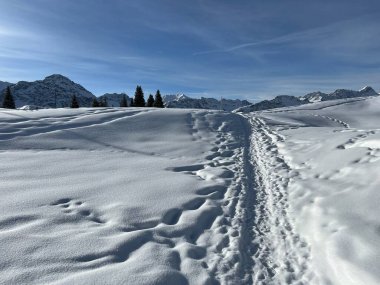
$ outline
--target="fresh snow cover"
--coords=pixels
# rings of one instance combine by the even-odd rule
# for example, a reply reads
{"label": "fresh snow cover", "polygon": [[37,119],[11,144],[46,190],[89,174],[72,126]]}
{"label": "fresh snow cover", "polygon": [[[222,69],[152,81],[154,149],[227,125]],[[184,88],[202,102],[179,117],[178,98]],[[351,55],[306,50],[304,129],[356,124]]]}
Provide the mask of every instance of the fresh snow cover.
{"label": "fresh snow cover", "polygon": [[[330,101],[245,115],[250,117],[257,134],[256,149],[259,153],[264,150],[258,170],[269,175],[264,183],[269,193],[259,194],[265,202],[268,211],[264,216],[272,220],[271,224],[279,224],[265,234],[270,250],[276,253],[269,255],[272,260],[272,266],[280,276],[285,268],[289,268],[289,274],[278,284],[296,284],[300,277],[307,284],[380,284],[380,223],[378,219],[380,212],[378,205],[380,198],[380,178],[378,174],[380,167],[380,131],[379,127],[380,109],[380,98],[373,97]],[[284,239],[278,243],[278,235],[284,234]],[[278,207],[282,202],[285,206]]]}
{"label": "fresh snow cover", "polygon": [[0,110],[1,199],[0,204],[0,284],[275,284],[380,284],[380,244],[379,223],[380,179],[378,173],[380,161],[380,97],[361,97],[244,113],[212,110],[137,108],[98,108],[23,110]]}

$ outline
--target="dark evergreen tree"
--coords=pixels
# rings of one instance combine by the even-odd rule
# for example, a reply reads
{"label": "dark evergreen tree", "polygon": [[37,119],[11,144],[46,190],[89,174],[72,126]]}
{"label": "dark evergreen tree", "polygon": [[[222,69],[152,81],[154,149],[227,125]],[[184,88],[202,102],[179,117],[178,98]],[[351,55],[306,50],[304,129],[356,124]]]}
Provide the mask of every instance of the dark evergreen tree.
{"label": "dark evergreen tree", "polygon": [[134,106],[139,107],[145,107],[145,103],[144,94],[141,86],[137,86],[136,88],[134,100]]}
{"label": "dark evergreen tree", "polygon": [[153,95],[150,94],[147,101],[147,107],[153,107],[155,102],[153,96]]}
{"label": "dark evergreen tree", "polygon": [[72,98],[70,108],[79,108],[79,104],[75,95],[73,95]]}
{"label": "dark evergreen tree", "polygon": [[134,107],[135,106],[134,103],[133,98],[131,98],[130,105],[130,107]]}
{"label": "dark evergreen tree", "polygon": [[93,107],[99,107],[99,103],[96,97],[93,99],[92,106]]}
{"label": "dark evergreen tree", "polygon": [[5,108],[10,109],[14,109],[16,108],[15,103],[13,97],[11,93],[10,87],[9,86],[5,89],[5,93],[4,95],[2,107]]}
{"label": "dark evergreen tree", "polygon": [[128,107],[126,95],[124,94],[120,102],[120,107]]}
{"label": "dark evergreen tree", "polygon": [[100,101],[99,102],[99,107],[108,107],[107,97],[106,99],[106,97],[102,97]]}
{"label": "dark evergreen tree", "polygon": [[159,90],[157,90],[155,97],[154,103],[154,107],[160,108],[164,108],[164,106],[163,102],[162,97]]}

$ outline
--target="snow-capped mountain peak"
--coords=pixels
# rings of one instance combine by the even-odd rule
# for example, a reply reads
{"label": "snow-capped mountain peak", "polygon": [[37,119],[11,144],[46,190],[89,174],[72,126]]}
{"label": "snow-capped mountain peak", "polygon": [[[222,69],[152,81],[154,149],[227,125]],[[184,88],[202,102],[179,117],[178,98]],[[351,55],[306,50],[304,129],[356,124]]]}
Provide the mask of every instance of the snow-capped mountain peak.
{"label": "snow-capped mountain peak", "polygon": [[203,97],[199,98],[191,98],[183,94],[178,94],[174,95],[167,95],[163,96],[164,105],[168,108],[177,108],[200,109],[211,109],[218,110],[231,111],[237,108],[244,106],[250,105],[251,103],[245,100],[234,99],[224,99],[218,100],[214,98],[207,98]]}
{"label": "snow-capped mountain peak", "polygon": [[31,105],[45,107],[68,107],[74,94],[77,98],[80,106],[89,106],[95,96],[82,86],[72,81],[68,78],[59,74],[54,74],[46,77],[45,79],[32,82],[21,81],[11,86],[11,89],[17,108],[26,105]]}

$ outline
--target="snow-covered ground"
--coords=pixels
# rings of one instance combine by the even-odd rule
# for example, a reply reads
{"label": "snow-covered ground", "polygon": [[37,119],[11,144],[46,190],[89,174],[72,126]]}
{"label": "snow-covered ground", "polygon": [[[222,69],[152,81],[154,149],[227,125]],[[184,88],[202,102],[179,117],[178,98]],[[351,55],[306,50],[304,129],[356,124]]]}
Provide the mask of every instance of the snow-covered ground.
{"label": "snow-covered ground", "polygon": [[378,124],[380,116],[380,98],[356,98],[246,114],[204,110],[129,108],[102,108],[27,110],[0,110],[0,251],[0,283],[9,284],[365,284],[380,284],[380,211],[377,205],[380,200],[380,130]]}
{"label": "snow-covered ground", "polygon": [[[264,172],[264,193],[258,194],[264,201],[264,215],[273,221],[264,236],[270,239],[264,243],[269,244],[272,266],[280,278],[285,277],[279,284],[295,284],[298,279],[307,284],[380,284],[380,209],[378,205],[380,201],[380,98],[339,100],[259,113],[252,120],[256,135],[254,149],[263,155],[257,159],[259,171]],[[262,222],[266,227],[268,222]],[[282,233],[284,238],[279,240]]]}

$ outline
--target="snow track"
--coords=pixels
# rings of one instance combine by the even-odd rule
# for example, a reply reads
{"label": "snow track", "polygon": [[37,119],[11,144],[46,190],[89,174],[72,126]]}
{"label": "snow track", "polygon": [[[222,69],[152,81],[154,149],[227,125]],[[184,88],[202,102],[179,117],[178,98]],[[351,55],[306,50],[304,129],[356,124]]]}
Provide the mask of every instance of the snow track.
{"label": "snow track", "polygon": [[254,185],[256,196],[254,208],[253,243],[250,249],[254,249],[253,256],[253,265],[252,276],[253,284],[309,284],[314,277],[309,267],[310,252],[308,245],[295,231],[292,220],[289,214],[290,209],[288,201],[288,195],[287,188],[293,177],[298,175],[297,171],[291,169],[282,156],[279,151],[278,146],[283,141],[283,137],[268,128],[262,119],[254,117],[249,118],[252,127],[251,148],[252,162],[254,173]]}

